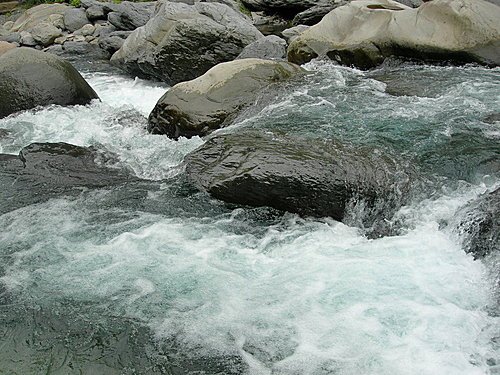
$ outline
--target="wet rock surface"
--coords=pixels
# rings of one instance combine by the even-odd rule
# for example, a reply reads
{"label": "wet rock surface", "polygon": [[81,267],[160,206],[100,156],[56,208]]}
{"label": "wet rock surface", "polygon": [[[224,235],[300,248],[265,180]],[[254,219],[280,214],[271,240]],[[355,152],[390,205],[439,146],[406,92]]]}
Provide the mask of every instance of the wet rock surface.
{"label": "wet rock surface", "polygon": [[108,154],[98,152],[94,149],[76,146],[65,143],[34,143],[22,149],[18,155],[0,154],[0,180],[3,187],[3,198],[0,203],[0,212],[4,213],[26,205],[45,201],[52,197],[70,193],[74,191],[81,192],[83,188],[103,188],[139,180],[126,170],[111,168],[105,165],[113,160],[113,156]]}
{"label": "wet rock surface", "polygon": [[409,176],[392,156],[380,154],[373,150],[347,147],[334,141],[311,140],[283,137],[275,135],[263,135],[252,132],[216,135],[185,158],[186,172],[189,180],[197,187],[209,193],[216,198],[228,202],[253,206],[266,206],[307,216],[320,217],[331,217],[337,220],[343,220],[348,209],[363,206],[364,214],[363,221],[370,226],[377,220],[390,217],[395,207],[403,203],[409,180]]}
{"label": "wet rock surface", "polygon": [[242,59],[220,64],[210,70],[204,75],[194,80],[178,84],[170,89],[158,102],[149,117],[148,131],[157,134],[165,134],[171,138],[202,136],[207,134],[216,129],[229,125],[241,109],[253,102],[260,91],[274,82],[285,80],[303,72],[301,68],[293,64],[286,62],[257,59]]}
{"label": "wet rock surface", "polygon": [[52,55],[27,48],[16,48],[8,51],[0,57],[0,118],[4,117],[19,111],[52,104],[67,105],[87,104],[94,99],[98,99],[97,95],[78,72],[70,63]]}
{"label": "wet rock surface", "polygon": [[476,258],[482,258],[494,252],[500,251],[500,226],[499,222],[500,212],[500,188],[482,195],[477,199],[472,201],[457,212],[457,217],[461,218],[461,222],[457,225],[456,230],[463,238],[465,251],[472,254]]}

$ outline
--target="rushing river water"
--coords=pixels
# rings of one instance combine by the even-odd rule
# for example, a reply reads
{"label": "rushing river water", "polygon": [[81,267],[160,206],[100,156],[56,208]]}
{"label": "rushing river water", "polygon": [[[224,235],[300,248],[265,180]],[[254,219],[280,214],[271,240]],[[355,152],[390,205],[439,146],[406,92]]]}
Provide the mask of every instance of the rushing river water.
{"label": "rushing river water", "polygon": [[152,191],[96,190],[24,207],[0,216],[0,374],[272,374],[277,375],[500,374],[500,322],[496,288],[499,261],[494,255],[481,261],[464,252],[461,235],[452,229],[458,209],[470,200],[499,186],[499,125],[483,120],[489,115],[500,112],[500,70],[475,67],[442,67],[391,62],[376,71],[366,72],[315,61],[305,66],[312,73],[263,98],[242,115],[231,131],[250,128],[314,138],[331,138],[356,145],[369,145],[398,154],[420,173],[424,193],[396,214],[402,228],[396,235],[370,240],[359,229],[331,220],[304,219],[265,208],[249,208],[227,205],[170,181],[182,171],[182,158],[204,142],[200,138],[176,141],[146,133],[146,117],[166,88],[158,84],[128,78],[109,72],[83,74],[103,100],[87,106],[45,108],[0,120],[0,127],[12,131],[0,140],[0,152],[14,154],[32,142],[63,142],[106,149],[118,155],[117,168],[128,168],[141,178],[160,181]]}

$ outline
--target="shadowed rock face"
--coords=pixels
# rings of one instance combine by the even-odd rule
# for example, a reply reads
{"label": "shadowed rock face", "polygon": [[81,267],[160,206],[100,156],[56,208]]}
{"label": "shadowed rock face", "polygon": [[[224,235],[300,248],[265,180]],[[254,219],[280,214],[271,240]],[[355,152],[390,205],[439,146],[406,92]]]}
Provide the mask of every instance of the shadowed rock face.
{"label": "shadowed rock face", "polygon": [[130,182],[138,181],[138,179],[126,171],[111,168],[103,165],[99,161],[104,162],[109,161],[109,157],[92,149],[72,145],[64,143],[34,143],[22,149],[19,155],[0,154],[0,183],[2,187],[2,200],[0,200],[0,214],[29,204],[41,202],[64,193],[69,193],[73,191],[81,191],[81,188],[103,188]]}
{"label": "shadowed rock face", "polygon": [[216,3],[197,2],[192,5],[163,1],[158,1],[154,16],[145,25],[132,32],[123,45],[113,56],[111,60],[114,64],[135,75],[159,79],[171,85],[196,78],[219,63],[232,60],[238,56],[246,45],[262,37],[261,33],[252,25],[248,19],[227,5]]}
{"label": "shadowed rock face", "polygon": [[460,63],[475,62],[490,66],[498,66],[500,62],[500,8],[483,0],[435,0],[425,3],[415,10],[392,0],[358,0],[336,9],[326,15],[321,21],[304,32],[291,43],[288,50],[288,60],[297,63],[304,63],[318,56],[327,57],[345,65],[352,65],[366,70],[383,62],[386,57],[393,56],[407,57],[430,61],[452,61]]}
{"label": "shadowed rock face", "polygon": [[294,139],[253,133],[217,135],[185,158],[187,176],[197,187],[208,192],[216,198],[229,202],[254,206],[267,206],[308,216],[321,217],[331,217],[337,220],[343,220],[348,208],[363,206],[366,215],[362,221],[370,225],[376,220],[391,216],[395,208],[402,204],[408,190],[409,176],[394,158],[372,149],[356,149],[344,146],[332,141]]}
{"label": "shadowed rock face", "polygon": [[194,80],[181,83],[171,88],[158,102],[149,117],[148,131],[157,134],[165,134],[169,137],[175,139],[182,137],[203,136],[216,129],[229,125],[240,110],[254,101],[259,91],[274,82],[281,81],[303,72],[301,68],[293,64],[286,62],[257,59],[243,59],[221,64],[209,70],[205,75]]}
{"label": "shadowed rock face", "polygon": [[14,48],[0,56],[0,118],[4,117],[19,111],[52,104],[63,105],[82,105],[87,104],[93,99],[98,99],[98,96],[73,66],[66,61],[50,54],[27,48]]}
{"label": "shadowed rock face", "polygon": [[461,220],[456,229],[464,236],[464,247],[467,252],[473,254],[475,258],[481,258],[490,254],[495,251],[500,251],[500,226],[498,220],[500,216],[500,187],[492,192],[481,195],[479,198],[471,202],[460,210],[457,215]]}

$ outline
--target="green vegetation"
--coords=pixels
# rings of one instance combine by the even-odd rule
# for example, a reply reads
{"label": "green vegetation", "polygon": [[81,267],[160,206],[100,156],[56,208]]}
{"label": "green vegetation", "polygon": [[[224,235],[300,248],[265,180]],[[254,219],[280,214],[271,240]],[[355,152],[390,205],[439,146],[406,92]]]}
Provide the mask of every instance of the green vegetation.
{"label": "green vegetation", "polygon": [[250,17],[251,17],[251,12],[242,2],[238,0],[237,2],[239,7],[239,11],[244,14]]}

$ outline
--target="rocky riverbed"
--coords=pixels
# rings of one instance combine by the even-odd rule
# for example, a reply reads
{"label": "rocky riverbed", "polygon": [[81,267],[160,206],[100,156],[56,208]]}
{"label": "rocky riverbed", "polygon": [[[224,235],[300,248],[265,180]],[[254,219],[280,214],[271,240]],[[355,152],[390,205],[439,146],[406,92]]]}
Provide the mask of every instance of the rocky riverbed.
{"label": "rocky riverbed", "polygon": [[0,18],[0,227],[0,373],[61,374],[495,374],[500,369],[499,325],[500,303],[499,278],[499,102],[500,8],[494,1],[470,0],[283,1],[279,0],[210,1],[106,2],[83,0],[78,8],[65,4],[45,4]]}

